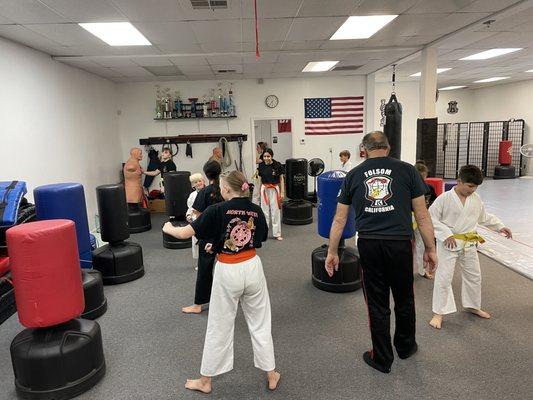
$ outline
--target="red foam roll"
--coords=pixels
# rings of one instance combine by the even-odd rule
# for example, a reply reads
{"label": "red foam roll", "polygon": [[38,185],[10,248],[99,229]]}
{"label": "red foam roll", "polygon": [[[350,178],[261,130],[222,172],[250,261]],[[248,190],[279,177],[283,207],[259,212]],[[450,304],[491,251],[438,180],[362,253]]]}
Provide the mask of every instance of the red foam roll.
{"label": "red foam roll", "polygon": [[437,196],[441,195],[444,191],[444,180],[441,178],[427,178],[426,177],[425,182],[430,185],[434,187]]}
{"label": "red foam roll", "polygon": [[75,226],[72,221],[59,219],[35,222],[19,225],[7,230],[6,235],[18,314],[21,324],[29,328],[47,327],[63,323],[80,316],[84,308],[84,299],[80,268]]}
{"label": "red foam roll", "polygon": [[499,164],[504,166],[513,164],[512,163],[512,141],[501,141],[499,144]]}
{"label": "red foam roll", "polygon": [[7,257],[1,257],[0,255],[0,277],[1,277],[6,274],[10,270],[9,263],[9,258]]}

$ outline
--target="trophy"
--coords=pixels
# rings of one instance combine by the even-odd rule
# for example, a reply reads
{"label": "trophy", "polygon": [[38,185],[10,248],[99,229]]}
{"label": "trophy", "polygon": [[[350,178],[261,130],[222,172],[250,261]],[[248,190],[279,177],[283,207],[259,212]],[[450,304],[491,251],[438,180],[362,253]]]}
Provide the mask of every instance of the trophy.
{"label": "trophy", "polygon": [[158,85],[156,85],[156,98],[155,117],[157,119],[162,119],[162,109],[161,104],[162,100],[161,97],[161,93],[160,86]]}
{"label": "trophy", "polygon": [[196,103],[198,99],[199,98],[189,98],[190,104],[190,111],[192,119],[197,117],[196,112]]}
{"label": "trophy", "polygon": [[175,91],[174,108],[174,114],[175,118],[181,118],[182,116],[181,104],[180,93],[179,91]]}
{"label": "trophy", "polygon": [[228,100],[229,104],[228,111],[230,117],[235,117],[236,115],[236,111],[234,101],[233,93],[232,84],[230,84]]}
{"label": "trophy", "polygon": [[204,95],[203,98],[203,103],[202,107],[203,113],[203,117],[205,118],[209,117],[208,107],[207,96],[208,95]]}
{"label": "trophy", "polygon": [[170,88],[166,88],[164,89],[163,102],[163,110],[164,108],[163,114],[163,118],[166,119],[171,119],[172,117],[172,110],[171,101]]}
{"label": "trophy", "polygon": [[221,117],[222,116],[223,100],[221,83],[218,83],[218,91],[217,112],[217,117]]}
{"label": "trophy", "polygon": [[211,117],[216,117],[217,115],[217,103],[215,99],[215,89],[211,89],[211,98],[210,103]]}

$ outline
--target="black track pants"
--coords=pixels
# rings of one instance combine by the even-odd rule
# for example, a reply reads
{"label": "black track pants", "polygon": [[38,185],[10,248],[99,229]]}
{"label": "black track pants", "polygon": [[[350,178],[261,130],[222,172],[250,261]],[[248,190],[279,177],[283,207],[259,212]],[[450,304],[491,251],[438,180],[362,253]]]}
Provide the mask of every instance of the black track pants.
{"label": "black track pants", "polygon": [[210,299],[213,279],[213,271],[215,260],[215,254],[209,254],[204,250],[206,243],[202,241],[199,241],[199,250],[198,267],[196,283],[194,304],[199,305],[209,303]]}

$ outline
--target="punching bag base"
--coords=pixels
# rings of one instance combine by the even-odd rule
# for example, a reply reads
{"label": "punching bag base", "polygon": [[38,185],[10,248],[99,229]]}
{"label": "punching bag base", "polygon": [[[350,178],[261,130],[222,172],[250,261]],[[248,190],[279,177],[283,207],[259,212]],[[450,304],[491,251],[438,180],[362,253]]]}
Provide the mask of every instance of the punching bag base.
{"label": "punching bag base", "polygon": [[130,234],[135,233],[139,233],[151,230],[151,219],[149,211],[147,209],[141,208],[139,204],[128,203],[128,225]]}
{"label": "punching bag base", "polygon": [[514,179],[516,176],[516,170],[514,166],[510,165],[499,165],[495,167],[495,169],[493,179]]}
{"label": "punching bag base", "polygon": [[313,223],[313,206],[310,202],[303,200],[292,200],[282,203],[282,222],[287,225],[305,225]]}
{"label": "punching bag base", "polygon": [[334,275],[330,278],[325,269],[325,261],[327,256],[328,246],[324,245],[312,251],[312,282],[314,286],[321,290],[338,293],[351,292],[361,288],[362,284],[361,277],[361,269],[359,259],[359,254],[355,248],[347,247],[340,247],[338,252],[340,261],[338,271],[335,271]]}
{"label": "punching bag base", "polygon": [[131,242],[121,242],[114,244],[109,244],[96,249],[93,253],[93,265],[95,269],[101,272],[104,285],[109,285],[125,283],[140,278],[144,275],[144,271],[142,249],[139,244]]}
{"label": "punching bag base", "polygon": [[98,270],[84,270],[82,273],[82,279],[85,303],[85,308],[81,316],[83,319],[95,319],[104,314],[107,310],[107,300],[104,295],[102,275]]}
{"label": "punching bag base", "polygon": [[[192,240],[191,238],[183,240],[182,239],[178,239],[172,236],[162,232],[163,240],[163,246],[168,249],[183,249],[192,247]],[[175,227],[183,227],[189,224],[185,221],[175,220],[171,220],[172,225]]]}
{"label": "punching bag base", "polygon": [[13,340],[10,348],[15,380],[16,393],[23,399],[40,399],[47,400],[70,399],[85,392],[97,384],[105,374],[106,368],[102,345],[101,331],[99,325],[94,321],[82,319],[74,319],[66,323],[47,328],[33,329],[27,329],[18,334]]}

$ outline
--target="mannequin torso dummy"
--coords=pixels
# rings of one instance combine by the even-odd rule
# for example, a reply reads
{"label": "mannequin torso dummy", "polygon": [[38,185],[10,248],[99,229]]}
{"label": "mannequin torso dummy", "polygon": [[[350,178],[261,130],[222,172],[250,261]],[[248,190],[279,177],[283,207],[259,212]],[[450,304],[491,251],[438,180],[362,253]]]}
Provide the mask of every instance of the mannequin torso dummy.
{"label": "mannequin torso dummy", "polygon": [[142,150],[138,148],[133,148],[130,152],[130,157],[125,164],[123,172],[124,174],[126,197],[127,203],[142,203],[143,191],[141,182],[142,170],[140,164],[140,160],[142,160]]}

